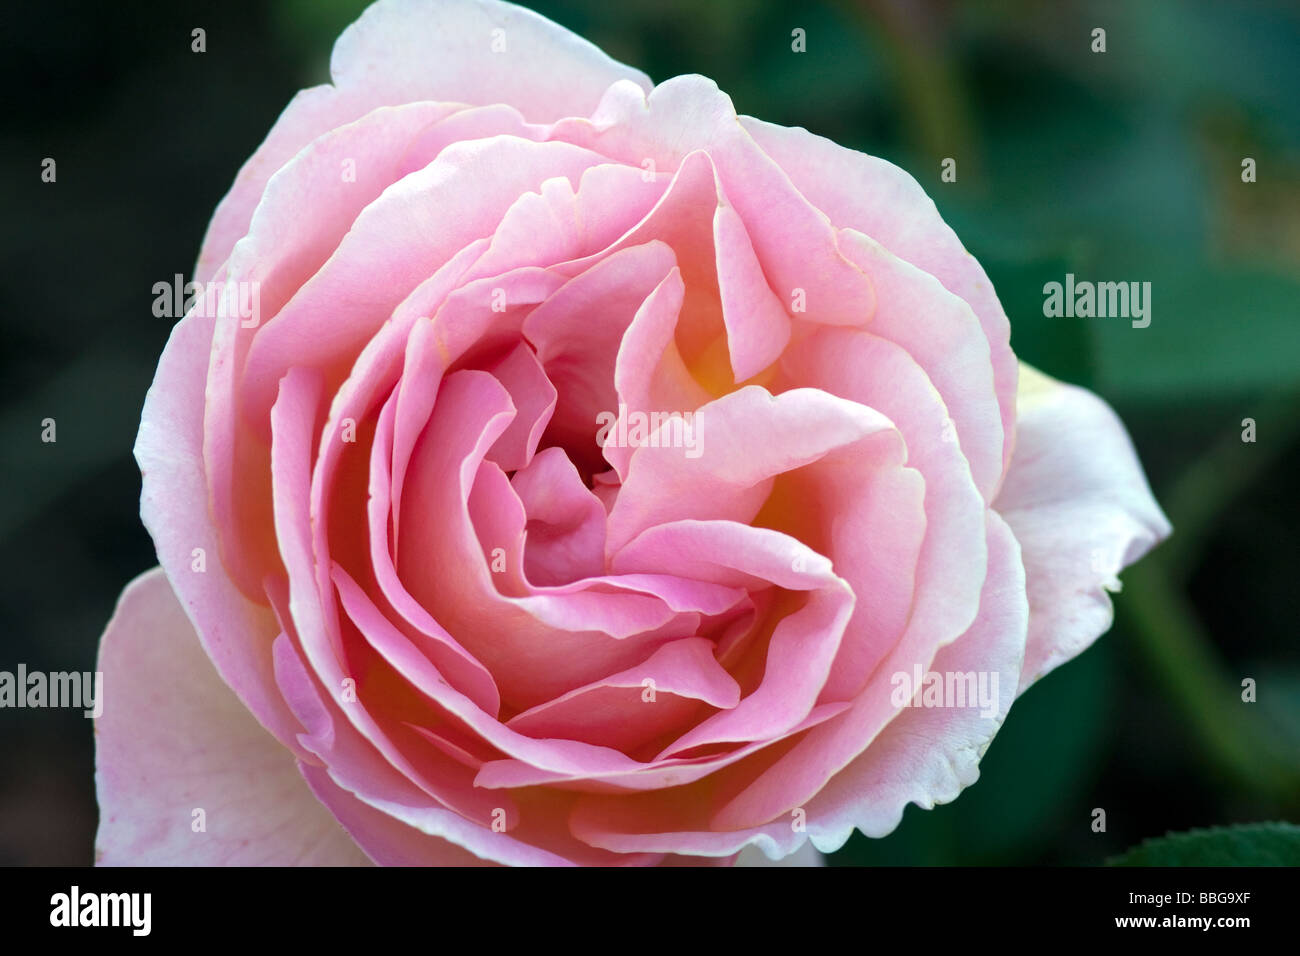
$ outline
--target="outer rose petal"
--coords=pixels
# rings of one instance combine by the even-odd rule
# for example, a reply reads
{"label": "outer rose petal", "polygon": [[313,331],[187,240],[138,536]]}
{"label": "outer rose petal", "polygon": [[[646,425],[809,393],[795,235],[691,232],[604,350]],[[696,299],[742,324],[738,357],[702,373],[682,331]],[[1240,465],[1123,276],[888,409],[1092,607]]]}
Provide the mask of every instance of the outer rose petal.
{"label": "outer rose petal", "polygon": [[454,843],[416,830],[386,813],[373,809],[336,784],[322,767],[300,763],[301,773],[315,795],[336,814],[339,820],[360,844],[366,845],[375,862],[381,866],[492,866],[497,864],[478,857]]}
{"label": "outer rose petal", "polygon": [[1005,719],[1017,693],[1016,682],[1022,667],[1028,615],[1020,550],[1004,521],[992,512],[986,513],[990,560],[977,619],[962,637],[941,649],[927,669],[939,674],[983,674],[994,699],[989,714],[974,706],[929,708],[911,707],[901,710],[862,754],[840,772],[809,802],[808,831],[812,843],[828,853],[843,846],[855,827],[870,838],[884,837],[897,827],[909,801],[926,809],[955,800],[961,791],[978,780],[980,760]]}
{"label": "outer rose petal", "polygon": [[[263,725],[288,747],[294,747],[299,727],[275,686],[269,648],[280,628],[269,608],[251,603],[236,587],[219,563],[219,536],[208,511],[209,492],[203,464],[203,424],[205,384],[215,319],[192,312],[174,326],[145,401],[134,452],[142,474],[141,517],[154,542],[158,557],[218,671]],[[212,566],[205,574],[191,571],[194,549],[202,549]]]}
{"label": "outer rose petal", "polygon": [[[369,862],[326,809],[312,795],[298,771],[293,755],[268,734],[217,675],[162,570],[153,568],[127,586],[102,639],[98,667],[104,674],[104,709],[95,726],[97,742],[96,783],[101,816],[96,842],[96,861],[106,865],[360,865]],[[206,833],[192,831],[192,810],[205,810]]]}
{"label": "outer rose petal", "polygon": [[[333,83],[301,91],[283,112],[261,146],[245,164],[209,224],[194,277],[202,283],[210,279],[246,231],[269,178],[316,137],[352,121],[378,107],[426,100],[482,106],[503,103],[514,107],[530,122],[546,122],[592,113],[610,84],[628,79],[648,91],[652,86],[643,73],[616,62],[589,42],[525,8],[492,0],[381,0],[368,8],[336,41],[330,66]],[[497,40],[505,42],[505,52],[493,51]]]}
{"label": "outer rose petal", "polygon": [[432,99],[480,105],[503,103],[515,107],[530,122],[551,122],[594,110],[605,90],[618,80],[630,80],[647,89],[652,85],[642,72],[618,63],[590,42],[527,8],[495,0],[382,0],[371,5],[337,39],[329,66],[337,89],[361,92],[387,103]]}
{"label": "outer rose petal", "polygon": [[1012,457],[1014,441],[1013,420],[1017,362],[1010,345],[1010,323],[987,276],[939,214],[933,201],[909,174],[888,162],[842,146],[799,127],[783,127],[744,116],[739,121],[750,136],[777,162],[801,193],[839,227],[856,229],[872,238],[893,255],[929,273],[972,307],[988,339],[998,400],[1004,429],[1003,464]]}
{"label": "outer rose petal", "polygon": [[1114,610],[1106,591],[1119,591],[1118,571],[1135,562],[1171,532],[1172,527],[1154,499],[1130,441],[1117,415],[1100,399],[1088,391],[1056,381],[1021,362],[1017,407],[1018,436],[1014,458],[994,507],[1005,519],[1021,544],[1030,605],[1029,632],[1019,690],[1082,651],[1112,624]]}

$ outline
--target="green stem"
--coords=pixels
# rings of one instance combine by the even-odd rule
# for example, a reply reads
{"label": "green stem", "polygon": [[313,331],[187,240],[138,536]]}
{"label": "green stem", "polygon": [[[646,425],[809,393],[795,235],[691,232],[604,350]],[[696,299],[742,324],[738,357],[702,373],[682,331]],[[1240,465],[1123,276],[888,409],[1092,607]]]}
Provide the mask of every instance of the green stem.
{"label": "green stem", "polygon": [[1245,444],[1236,425],[1173,484],[1165,498],[1167,512],[1176,532],[1162,549],[1162,555],[1175,579],[1185,581],[1210,534],[1232,500],[1242,493],[1285,452],[1300,431],[1300,391],[1289,391],[1274,397],[1254,411],[1259,441]]}
{"label": "green stem", "polygon": [[1150,556],[1125,572],[1126,586],[1122,603],[1143,653],[1147,656],[1165,691],[1204,746],[1204,756],[1217,770],[1277,803],[1294,810],[1300,797],[1300,770],[1275,743],[1270,724],[1252,709],[1257,705],[1242,701],[1240,683],[1229,677],[1212,648],[1212,642],[1184,597],[1173,586],[1167,560],[1160,554]]}
{"label": "green stem", "polygon": [[1121,604],[1130,617],[1138,642],[1172,701],[1204,744],[1206,756],[1217,769],[1292,811],[1300,807],[1300,763],[1253,704],[1242,701],[1240,681],[1230,677],[1209,636],[1184,593],[1187,579],[1227,506],[1279,458],[1300,431],[1300,394],[1289,390],[1254,410],[1261,440],[1255,444],[1243,443],[1236,425],[1173,484],[1164,501],[1175,532],[1168,543],[1125,573],[1127,588]]}

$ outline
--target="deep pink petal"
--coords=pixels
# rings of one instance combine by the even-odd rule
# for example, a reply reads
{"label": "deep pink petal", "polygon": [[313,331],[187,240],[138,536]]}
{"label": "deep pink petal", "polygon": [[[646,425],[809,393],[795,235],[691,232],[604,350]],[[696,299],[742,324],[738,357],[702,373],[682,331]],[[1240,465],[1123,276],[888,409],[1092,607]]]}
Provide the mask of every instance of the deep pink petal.
{"label": "deep pink petal", "polygon": [[515,474],[511,483],[525,510],[528,524],[524,568],[528,581],[537,585],[556,585],[603,574],[605,567],[604,557],[606,513],[599,499],[586,487],[576,469],[561,448],[546,448],[534,458],[530,465]]}
{"label": "deep pink petal", "polygon": [[582,740],[633,754],[673,731],[717,709],[737,706],[741,690],[732,677],[716,662],[711,641],[692,637],[663,645],[643,663],[515,716],[507,724],[514,730],[534,737]]}
{"label": "deep pink petal", "polygon": [[526,467],[532,459],[542,435],[546,428],[555,409],[557,392],[531,350],[526,344],[521,344],[487,369],[508,391],[516,410],[515,418],[487,453],[487,458],[501,466],[504,471],[515,471]]}

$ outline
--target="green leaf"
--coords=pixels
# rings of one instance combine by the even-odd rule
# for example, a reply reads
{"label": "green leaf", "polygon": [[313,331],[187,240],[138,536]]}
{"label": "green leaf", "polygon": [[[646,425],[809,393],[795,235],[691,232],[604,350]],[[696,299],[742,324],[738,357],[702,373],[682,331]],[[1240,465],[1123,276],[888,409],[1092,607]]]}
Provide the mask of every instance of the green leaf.
{"label": "green leaf", "polygon": [[1300,826],[1278,821],[1190,831],[1147,840],[1123,854],[1107,861],[1108,865],[1125,866],[1289,866],[1300,865]]}

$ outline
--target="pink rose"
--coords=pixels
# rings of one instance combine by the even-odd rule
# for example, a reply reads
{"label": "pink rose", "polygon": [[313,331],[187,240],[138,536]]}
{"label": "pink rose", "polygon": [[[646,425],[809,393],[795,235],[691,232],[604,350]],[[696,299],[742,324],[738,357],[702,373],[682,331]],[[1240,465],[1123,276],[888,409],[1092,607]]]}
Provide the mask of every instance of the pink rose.
{"label": "pink rose", "polygon": [[1108,628],[1116,574],[1169,532],[1119,420],[1097,397],[1019,365],[992,285],[914,180],[896,167],[807,133],[742,117],[709,79],[684,75],[658,85],[532,12],[490,0],[380,0],[337,40],[330,84],[294,98],[214,214],[194,277],[210,291],[173,330],[145,405],[136,451],[143,475],[142,513],[162,564],[128,586],[100,648],[108,698],[98,729],[99,858],[103,863],[375,863],[638,864],[727,861],[752,844],[772,859],[894,829],[906,804],[946,803],[977,778],[979,760],[1018,693]]}

